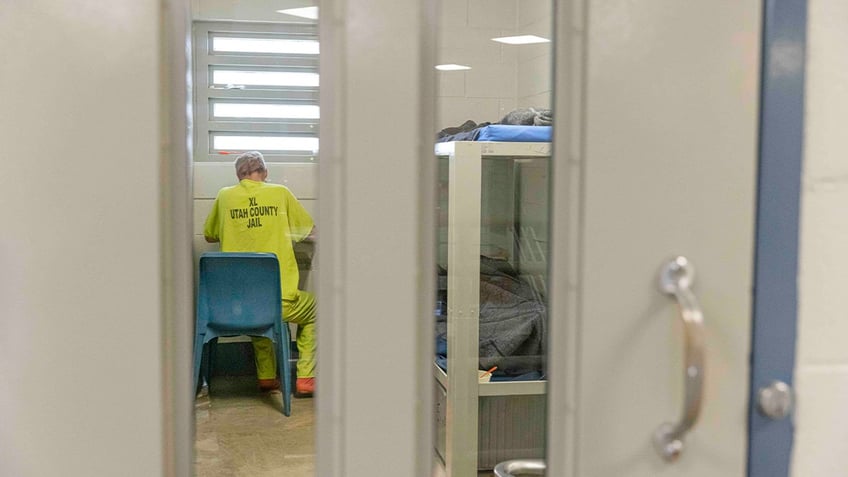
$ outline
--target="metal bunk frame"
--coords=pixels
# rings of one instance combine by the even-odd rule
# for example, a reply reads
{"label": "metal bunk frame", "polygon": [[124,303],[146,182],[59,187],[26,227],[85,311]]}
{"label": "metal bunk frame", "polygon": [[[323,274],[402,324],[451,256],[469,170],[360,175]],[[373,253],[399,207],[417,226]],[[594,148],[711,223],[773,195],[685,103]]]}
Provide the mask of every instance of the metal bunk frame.
{"label": "metal bunk frame", "polygon": [[[449,475],[476,475],[477,468],[492,467],[496,461],[514,458],[498,452],[497,445],[509,440],[511,436],[497,436],[488,445],[488,457],[483,460],[479,454],[480,430],[480,415],[483,411],[483,399],[502,397],[541,396],[542,407],[531,422],[525,422],[528,431],[539,434],[538,425],[545,423],[544,398],[547,388],[547,381],[503,382],[479,383],[478,375],[479,351],[479,280],[463,280],[462,277],[479,277],[481,242],[481,179],[483,158],[503,158],[507,159],[541,157],[551,157],[551,143],[527,142],[449,142],[435,144],[436,157],[447,157],[449,165],[448,236],[448,342],[449,356],[447,373],[434,364],[434,376],[439,385],[436,389],[437,453],[444,463]],[[509,413],[511,407],[508,401],[497,406],[501,410],[487,411],[487,420]],[[528,408],[526,399],[519,407]],[[483,428],[496,428],[501,426],[491,425]],[[519,429],[517,434],[528,434]],[[514,436],[526,440],[526,436]],[[443,395],[437,394],[441,388]]]}

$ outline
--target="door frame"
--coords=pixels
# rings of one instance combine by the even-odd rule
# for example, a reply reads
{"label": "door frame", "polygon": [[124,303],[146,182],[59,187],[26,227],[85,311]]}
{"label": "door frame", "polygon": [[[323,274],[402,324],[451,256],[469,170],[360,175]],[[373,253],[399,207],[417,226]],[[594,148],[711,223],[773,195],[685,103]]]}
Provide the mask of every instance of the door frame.
{"label": "door frame", "polygon": [[159,73],[161,122],[160,129],[160,249],[160,265],[162,272],[160,284],[161,307],[160,322],[162,339],[159,343],[162,371],[162,475],[168,477],[189,476],[194,474],[194,395],[192,372],[192,354],[194,327],[194,266],[192,248],[192,152],[193,138],[191,110],[193,111],[191,76],[191,14],[189,0],[166,0],[161,3],[162,13],[159,43],[160,67]]}
{"label": "door frame", "polygon": [[781,477],[789,475],[794,435],[794,419],[771,420],[758,412],[757,393],[775,379],[792,385],[794,380],[798,305],[798,274],[800,211],[804,129],[804,96],[806,65],[807,0],[765,0],[763,12],[763,25],[761,78],[760,133],[755,276],[752,334],[752,352],[749,403],[748,477]]}
{"label": "door frame", "polygon": [[[584,5],[586,0],[554,0],[552,101],[554,111],[568,111],[568,117],[553,128],[551,180],[551,211],[556,211],[557,220],[550,220],[549,281],[549,317],[561,317],[557,320],[548,320],[548,343],[562,343],[566,346],[548,346],[548,413],[546,460],[548,475],[575,476],[577,471],[576,446],[566,444],[576,442],[578,427],[578,391],[572,384],[579,382],[579,290],[570,284],[579,283],[581,241],[580,234],[583,197],[582,185],[583,171],[580,160],[583,154],[583,119],[585,115],[584,87],[586,14]],[[556,184],[569,184],[564,188],[558,188]]]}

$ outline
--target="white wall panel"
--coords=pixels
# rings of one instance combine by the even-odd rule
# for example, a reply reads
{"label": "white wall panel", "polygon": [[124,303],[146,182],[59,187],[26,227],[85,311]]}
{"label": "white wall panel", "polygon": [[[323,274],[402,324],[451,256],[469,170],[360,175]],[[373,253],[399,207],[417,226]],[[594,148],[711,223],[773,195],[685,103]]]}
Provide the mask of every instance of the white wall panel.
{"label": "white wall panel", "polygon": [[466,65],[477,61],[496,62],[503,60],[503,44],[491,40],[492,38],[505,36],[513,34],[514,30],[507,30],[498,28],[486,27],[473,28],[466,26],[461,27],[443,27],[439,29],[439,44],[440,50],[438,58],[438,62],[456,62],[453,60],[464,61]]}
{"label": "white wall panel", "polygon": [[[517,88],[518,107],[551,108],[551,101],[552,79],[551,75],[552,61],[552,43],[540,43],[520,46],[517,51],[519,60],[517,70],[518,83]],[[519,2],[519,34],[531,34],[552,40],[552,10],[553,2],[545,0],[527,0]]]}
{"label": "white wall panel", "polygon": [[466,72],[466,95],[475,98],[514,98],[516,95],[516,65],[513,63],[509,64],[476,62],[473,68]]}
{"label": "white wall panel", "polygon": [[848,348],[842,340],[832,340],[833,336],[848,337],[848,319],[844,316],[848,306],[848,294],[845,289],[848,284],[848,214],[840,204],[848,204],[848,180],[840,183],[822,182],[807,185],[804,189],[802,224],[803,238],[801,245],[799,316],[800,316],[799,341],[797,360],[801,365],[848,364]]}
{"label": "white wall panel", "polygon": [[444,0],[440,2],[440,17],[439,26],[453,26],[466,27],[468,20],[468,0]]}
{"label": "white wall panel", "polygon": [[[519,61],[524,62],[528,60],[542,56],[551,61],[551,43],[534,43],[529,45],[522,45],[518,50],[518,57]],[[551,27],[550,18],[544,20],[540,20],[526,27],[522,27],[519,31],[522,35],[534,35],[552,40]]]}
{"label": "white wall panel", "polygon": [[439,118],[438,128],[440,129],[451,126],[457,126],[470,119],[476,122],[495,121],[499,120],[505,113],[501,109],[501,101],[496,98],[451,98],[438,98],[438,104]]}
{"label": "white wall panel", "polygon": [[[437,74],[438,87],[439,95],[442,97],[464,97],[466,94],[466,71],[439,71]],[[445,63],[455,63],[457,62],[445,60]]]}
{"label": "white wall panel", "polygon": [[518,15],[517,2],[514,0],[468,0],[469,5],[468,12],[468,25],[474,27],[491,27],[509,29],[513,29],[516,27]]}
{"label": "white wall panel", "polygon": [[[284,185],[288,187],[298,199],[317,199],[317,165],[302,163],[268,163],[268,181]],[[235,184],[237,180],[232,162],[224,162],[220,163],[194,163],[194,198],[199,199],[214,199],[221,188]]]}
{"label": "white wall panel", "polygon": [[[441,22],[438,26],[438,50],[436,64],[452,63],[470,66],[471,70],[458,73],[440,74],[437,95],[440,99],[436,123],[438,129],[458,125],[469,119],[479,122],[495,122],[514,107],[517,88],[517,78],[516,73],[519,50],[512,46],[494,42],[492,38],[514,35],[518,18],[518,0],[441,0]],[[496,101],[480,101],[481,97]]]}
{"label": "white wall panel", "polygon": [[193,246],[195,269],[195,274],[197,271],[197,265],[199,262],[199,258],[202,253],[207,252],[215,252],[220,251],[220,245],[217,243],[207,243],[202,235],[194,235],[193,240]]}
{"label": "white wall panel", "polygon": [[193,202],[193,233],[196,235],[202,235],[205,221],[214,203],[214,199],[195,199]]}
{"label": "white wall panel", "polygon": [[[551,91],[538,94],[519,98],[517,102],[518,107],[548,108],[551,108],[552,102]],[[554,116],[556,117],[556,112],[554,112]]]}
{"label": "white wall panel", "polygon": [[[848,365],[838,366],[804,367],[795,374],[795,383],[797,394],[795,421],[795,439],[791,475],[798,477],[821,476],[844,476],[848,463],[846,452],[848,444],[848,409],[845,405],[845,398],[848,394]],[[834,334],[828,341],[843,341],[844,335]]]}
{"label": "white wall panel", "polygon": [[[536,44],[523,45],[518,50],[518,58],[520,63],[519,68],[523,63],[536,58],[543,57],[550,61],[551,55],[551,44],[547,43],[538,43]],[[550,25],[543,23],[536,23],[532,29],[526,30],[522,29],[522,34],[531,34],[546,38],[551,38]],[[522,71],[519,69],[519,74]]]}
{"label": "white wall panel", "polygon": [[519,0],[518,5],[518,26],[521,31],[525,31],[524,27],[537,22],[542,21],[546,22],[548,26],[546,31],[550,33],[553,15],[553,2],[556,0]]}
{"label": "white wall panel", "polygon": [[808,70],[806,79],[805,156],[805,176],[812,180],[820,179],[829,180],[848,177],[848,136],[845,132],[845,122],[848,112],[848,56],[845,52],[845,47],[848,43],[848,2],[837,0],[809,0],[808,35]]}
{"label": "white wall panel", "polygon": [[848,348],[844,345],[848,330],[845,315],[848,280],[848,220],[844,209],[848,199],[848,139],[845,133],[845,119],[848,115],[848,63],[843,47],[848,43],[848,3],[838,0],[808,0],[807,63],[805,102],[804,185],[802,193],[799,287],[799,312],[795,387],[797,399],[795,438],[792,463],[792,477],[843,475],[848,464],[848,414],[844,399],[848,394]]}
{"label": "white wall panel", "polygon": [[541,56],[521,63],[518,76],[518,97],[526,97],[542,93],[551,90],[551,60],[549,56]]}

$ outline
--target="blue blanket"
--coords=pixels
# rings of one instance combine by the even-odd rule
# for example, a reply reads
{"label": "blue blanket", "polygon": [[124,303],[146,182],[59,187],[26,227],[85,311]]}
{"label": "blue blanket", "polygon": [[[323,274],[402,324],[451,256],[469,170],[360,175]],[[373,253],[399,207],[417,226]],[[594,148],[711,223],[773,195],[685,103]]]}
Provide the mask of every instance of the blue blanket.
{"label": "blue blanket", "polygon": [[491,124],[464,131],[460,131],[455,134],[440,136],[436,142],[471,141],[504,142],[551,142],[552,132],[552,126],[536,126],[514,125]]}
{"label": "blue blanket", "polygon": [[551,142],[552,130],[552,126],[527,126],[505,125],[491,125],[481,128],[476,140],[481,141],[504,142]]}

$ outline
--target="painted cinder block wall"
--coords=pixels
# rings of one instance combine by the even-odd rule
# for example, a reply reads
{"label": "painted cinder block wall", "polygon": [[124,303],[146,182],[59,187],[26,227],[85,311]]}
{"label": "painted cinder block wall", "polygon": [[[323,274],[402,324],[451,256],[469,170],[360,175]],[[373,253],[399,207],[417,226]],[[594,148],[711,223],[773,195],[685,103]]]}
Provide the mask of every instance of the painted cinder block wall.
{"label": "painted cinder block wall", "polygon": [[796,430],[792,466],[792,477],[848,475],[848,332],[848,198],[848,58],[845,48],[848,43],[848,3],[843,0],[808,0],[808,22],[804,164],[802,183],[799,283],[799,311],[795,382],[797,405],[795,417]]}
{"label": "painted cinder block wall", "polygon": [[441,14],[438,27],[438,42],[437,63],[444,64],[451,63],[472,66],[470,71],[437,71],[437,130],[458,125],[469,119],[478,122],[496,122],[509,112],[519,107],[550,108],[551,94],[551,44],[515,45],[503,45],[490,39],[503,36],[531,34],[551,39],[552,0],[451,0],[441,2]]}

